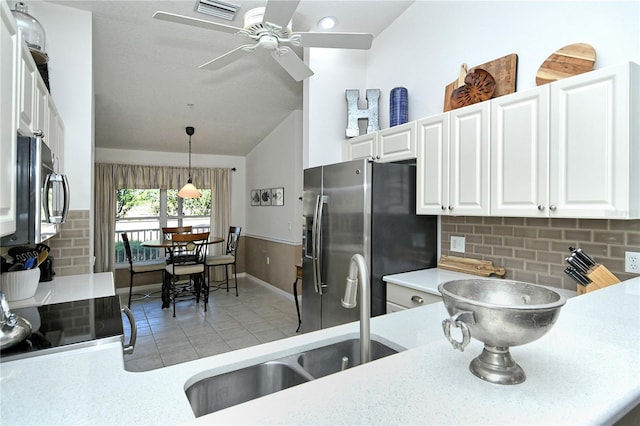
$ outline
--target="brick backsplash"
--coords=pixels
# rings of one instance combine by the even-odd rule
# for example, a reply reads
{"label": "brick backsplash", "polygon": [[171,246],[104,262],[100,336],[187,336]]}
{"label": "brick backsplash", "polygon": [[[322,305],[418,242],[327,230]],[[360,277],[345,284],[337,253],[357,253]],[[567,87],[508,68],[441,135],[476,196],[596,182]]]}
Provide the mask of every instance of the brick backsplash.
{"label": "brick backsplash", "polygon": [[[495,266],[507,268],[506,278],[574,290],[576,283],[563,272],[566,266],[564,259],[569,253],[568,246],[579,247],[593,257],[596,262],[605,266],[622,281],[637,276],[623,272],[625,251],[633,251],[640,252],[640,220],[605,220],[559,219],[492,217],[464,217],[442,216],[442,254],[492,261]],[[465,236],[465,253],[450,252],[450,236]]]}
{"label": "brick backsplash", "polygon": [[54,271],[57,276],[65,276],[91,273],[90,250],[90,214],[89,210],[70,210],[67,220],[61,227],[60,233],[46,242],[51,249],[50,253],[54,258]]}

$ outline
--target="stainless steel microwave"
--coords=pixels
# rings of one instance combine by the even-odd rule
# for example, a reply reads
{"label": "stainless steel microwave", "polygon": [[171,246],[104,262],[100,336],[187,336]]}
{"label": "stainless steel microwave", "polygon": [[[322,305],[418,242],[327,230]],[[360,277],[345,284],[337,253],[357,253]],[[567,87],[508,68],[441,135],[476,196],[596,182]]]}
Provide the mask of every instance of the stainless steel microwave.
{"label": "stainless steel microwave", "polygon": [[16,230],[14,234],[2,237],[0,245],[5,246],[10,246],[26,244],[38,244],[50,238],[58,233],[60,224],[65,222],[68,214],[69,204],[69,188],[66,176],[55,173],[51,150],[44,142],[40,134],[33,137],[18,136],[17,141],[16,190]]}

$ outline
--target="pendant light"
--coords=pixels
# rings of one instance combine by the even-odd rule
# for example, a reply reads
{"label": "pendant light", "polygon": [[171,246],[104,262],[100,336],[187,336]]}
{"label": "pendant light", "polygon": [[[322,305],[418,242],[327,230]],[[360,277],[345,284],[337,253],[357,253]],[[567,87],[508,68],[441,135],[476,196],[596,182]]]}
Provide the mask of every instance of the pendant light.
{"label": "pendant light", "polygon": [[202,195],[194,185],[193,186],[191,175],[191,137],[194,133],[194,127],[188,126],[190,127],[186,127],[186,132],[189,137],[189,175],[188,182],[181,188],[177,195],[182,198],[198,198]]}

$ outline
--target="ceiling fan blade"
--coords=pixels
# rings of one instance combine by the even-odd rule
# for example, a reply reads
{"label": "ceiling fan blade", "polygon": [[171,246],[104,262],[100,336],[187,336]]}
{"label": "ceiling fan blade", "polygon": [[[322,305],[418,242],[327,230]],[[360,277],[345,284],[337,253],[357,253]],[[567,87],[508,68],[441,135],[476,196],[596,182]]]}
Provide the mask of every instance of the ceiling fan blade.
{"label": "ceiling fan blade", "polygon": [[283,28],[287,26],[291,20],[300,0],[268,0],[263,18],[263,23],[269,22]]}
{"label": "ceiling fan blade", "polygon": [[300,36],[300,45],[304,47],[336,48],[359,49],[370,49],[373,38],[373,34],[361,33],[322,33],[303,32],[299,33],[293,33]]}
{"label": "ceiling fan blade", "polygon": [[301,81],[313,75],[313,71],[288,47],[284,47],[277,50],[272,51],[271,54],[278,63],[297,81]]}
{"label": "ceiling fan blade", "polygon": [[226,66],[235,61],[246,54],[252,51],[247,49],[254,49],[256,45],[243,45],[228,52],[200,66],[199,68],[209,70],[217,70],[222,68]]}
{"label": "ceiling fan blade", "polygon": [[209,29],[220,31],[228,33],[234,34],[243,29],[231,26],[212,22],[196,18],[189,17],[161,11],[154,12],[153,18],[165,21],[172,22]]}

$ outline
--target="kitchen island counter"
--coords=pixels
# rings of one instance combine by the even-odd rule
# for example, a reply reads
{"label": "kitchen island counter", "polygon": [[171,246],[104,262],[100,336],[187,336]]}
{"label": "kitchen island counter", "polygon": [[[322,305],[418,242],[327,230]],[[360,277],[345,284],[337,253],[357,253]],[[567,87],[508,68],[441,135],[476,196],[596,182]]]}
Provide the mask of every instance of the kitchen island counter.
{"label": "kitchen island counter", "polygon": [[195,419],[184,392],[189,385],[203,378],[358,335],[358,323],[352,323],[147,372],[131,373],[124,370],[121,345],[116,343],[0,364],[1,405],[0,424],[234,424],[382,424],[433,423],[462,424],[495,423],[560,424],[613,423],[640,402],[640,332],[640,277],[632,280],[568,300],[552,330],[537,341],[510,350],[527,374],[527,380],[520,385],[502,386],[482,381],[469,373],[468,364],[482,350],[482,344],[473,340],[464,352],[455,351],[443,336],[441,323],[448,315],[442,302],[374,318],[371,323],[373,337],[385,343],[406,348],[404,352]]}

